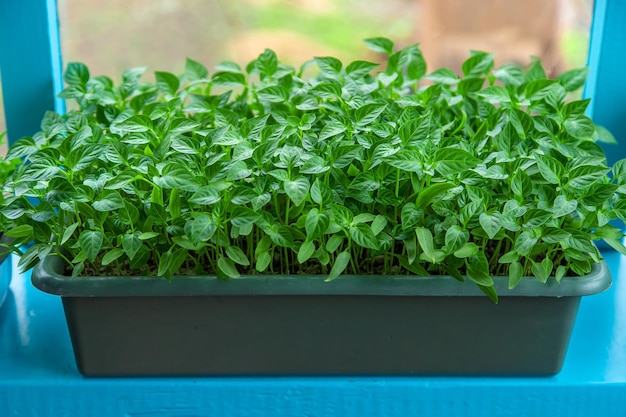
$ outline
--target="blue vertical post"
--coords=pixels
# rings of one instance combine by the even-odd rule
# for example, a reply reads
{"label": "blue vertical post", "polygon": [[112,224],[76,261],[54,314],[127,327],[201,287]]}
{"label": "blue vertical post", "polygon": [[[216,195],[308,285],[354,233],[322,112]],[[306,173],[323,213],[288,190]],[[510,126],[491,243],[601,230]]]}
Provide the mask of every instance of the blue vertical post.
{"label": "blue vertical post", "polygon": [[9,144],[23,136],[30,136],[39,130],[41,120],[46,110],[53,110],[64,112],[64,102],[55,96],[62,88],[62,71],[57,6],[56,0],[24,0],[16,1],[0,0],[0,70],[2,77],[2,87]]}
{"label": "blue vertical post", "polygon": [[626,66],[626,1],[620,0],[595,0],[593,20],[590,39],[590,49],[588,63],[590,71],[584,94],[586,98],[592,98],[589,114],[596,124],[602,125],[611,131],[618,141],[618,145],[603,145],[608,155],[608,161],[611,165],[618,160],[626,157],[626,105],[624,101],[626,97],[626,83],[624,73]]}

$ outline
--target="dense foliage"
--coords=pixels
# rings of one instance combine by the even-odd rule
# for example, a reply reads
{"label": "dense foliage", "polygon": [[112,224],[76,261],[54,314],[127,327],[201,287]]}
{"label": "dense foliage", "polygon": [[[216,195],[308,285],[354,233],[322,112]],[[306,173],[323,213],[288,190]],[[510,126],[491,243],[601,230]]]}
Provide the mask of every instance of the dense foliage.
{"label": "dense foliage", "polygon": [[[366,39],[369,48],[388,56],[384,70],[372,62],[356,61],[344,66],[336,57],[317,57],[298,70],[280,63],[269,49],[243,69],[233,62],[222,62],[211,76],[202,64],[188,59],[183,76],[156,71],[154,83],[140,81],[144,67],[123,72],[119,85],[106,76],[91,77],[85,64],[68,64],[62,97],[75,100],[80,107],[63,115],[47,113],[37,134],[17,140],[8,156],[26,161],[4,188],[16,194],[1,207],[3,225],[19,244],[35,240],[19,261],[26,269],[52,250],[67,258],[74,274],[155,274],[168,277],[178,273],[215,273],[223,279],[245,273],[321,273],[332,279],[341,274],[448,274],[461,280],[465,274],[493,298],[491,274],[508,275],[513,288],[525,274],[546,281],[552,274],[558,281],[570,272],[585,275],[601,257],[591,240],[603,238],[621,250],[621,232],[608,221],[626,218],[626,203],[622,195],[626,181],[626,162],[620,161],[610,170],[597,140],[611,141],[611,135],[584,115],[589,100],[565,102],[569,92],[582,87],[587,73],[584,69],[565,72],[556,79],[548,79],[539,61],[533,61],[528,69],[510,63],[494,70],[493,54],[474,51],[463,65],[463,77],[445,68],[427,74],[424,58],[415,44],[394,53],[392,41],[382,38]],[[320,73],[307,80],[303,73]]]}

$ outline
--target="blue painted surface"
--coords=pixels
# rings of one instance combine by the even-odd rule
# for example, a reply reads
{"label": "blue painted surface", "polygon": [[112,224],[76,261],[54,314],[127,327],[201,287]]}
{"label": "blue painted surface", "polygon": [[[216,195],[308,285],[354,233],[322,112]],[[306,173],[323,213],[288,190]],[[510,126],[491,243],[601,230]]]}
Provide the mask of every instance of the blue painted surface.
{"label": "blue painted surface", "polygon": [[28,274],[15,276],[7,301],[0,311],[0,408],[2,416],[39,417],[67,415],[94,416],[235,416],[484,416],[626,416],[626,257],[608,251],[605,255],[613,274],[614,284],[609,291],[583,299],[563,371],[553,378],[430,378],[424,377],[360,378],[166,378],[144,379],[85,379],[77,372],[59,298],[36,290],[30,284]]}
{"label": "blue painted surface", "polygon": [[626,95],[626,83],[624,79],[624,68],[626,68],[626,28],[623,24],[626,20],[626,1],[620,0],[595,0],[593,21],[588,64],[590,71],[585,89],[584,96],[592,99],[588,112],[595,123],[605,126],[615,135],[619,145],[602,145],[608,154],[608,160],[611,165],[618,160],[626,157],[626,110],[624,99]]}
{"label": "blue painted surface", "polygon": [[62,87],[62,76],[56,0],[22,0],[18,1],[0,1],[0,69],[2,80],[3,96],[9,144],[22,137],[31,135],[39,130],[42,117],[47,110],[65,111],[63,101],[55,97]]}

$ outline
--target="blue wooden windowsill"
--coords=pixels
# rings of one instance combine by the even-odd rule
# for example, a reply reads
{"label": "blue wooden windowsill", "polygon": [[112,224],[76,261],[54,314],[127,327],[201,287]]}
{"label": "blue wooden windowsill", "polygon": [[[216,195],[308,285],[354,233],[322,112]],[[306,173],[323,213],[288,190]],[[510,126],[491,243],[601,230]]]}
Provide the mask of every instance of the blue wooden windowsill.
{"label": "blue wooden windowsill", "polygon": [[444,416],[626,416],[626,258],[609,251],[605,255],[613,274],[614,284],[608,292],[583,299],[563,371],[555,377],[541,378],[391,377],[255,378],[216,378],[86,379],[79,375],[75,366],[60,299],[34,289],[29,281],[29,274],[14,276],[8,298],[0,311],[0,415],[27,417],[66,416],[132,416],[229,416]]}

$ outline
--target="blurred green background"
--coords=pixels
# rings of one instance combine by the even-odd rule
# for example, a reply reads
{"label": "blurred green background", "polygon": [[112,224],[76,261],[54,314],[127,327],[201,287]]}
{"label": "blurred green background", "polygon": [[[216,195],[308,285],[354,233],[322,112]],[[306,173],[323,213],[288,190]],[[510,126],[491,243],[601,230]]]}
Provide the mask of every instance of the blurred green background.
{"label": "blurred green background", "polygon": [[[63,58],[64,62],[81,61],[89,66],[93,75],[106,74],[116,79],[123,70],[136,66],[148,66],[150,71],[182,72],[186,56],[200,61],[210,68],[223,60],[233,60],[244,65],[268,47],[274,49],[282,60],[297,66],[314,56],[333,55],[345,61],[359,58],[373,60],[380,58],[365,48],[361,39],[376,36],[390,37],[399,46],[417,42],[422,44],[430,69],[441,66],[459,67],[471,49],[495,51],[500,62],[512,60],[527,64],[530,55],[540,56],[552,73],[584,65],[586,60],[593,0],[527,0],[520,2],[505,0],[172,0],[58,0]],[[0,131],[4,130],[2,103],[0,99]]]}

